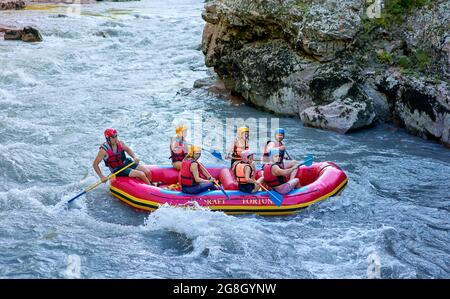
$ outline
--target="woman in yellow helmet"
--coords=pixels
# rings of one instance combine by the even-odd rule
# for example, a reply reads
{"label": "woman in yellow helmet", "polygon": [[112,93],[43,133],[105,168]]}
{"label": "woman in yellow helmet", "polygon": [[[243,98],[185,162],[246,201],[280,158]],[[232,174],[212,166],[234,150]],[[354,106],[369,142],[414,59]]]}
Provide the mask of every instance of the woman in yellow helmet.
{"label": "woman in yellow helmet", "polygon": [[197,194],[206,191],[210,189],[216,189],[214,185],[214,178],[209,176],[204,167],[198,160],[201,156],[202,148],[198,146],[190,145],[188,153],[184,159],[181,164],[181,168],[179,178],[179,184],[181,185],[183,193],[193,194]]}
{"label": "woman in yellow helmet", "polygon": [[186,136],[187,134],[187,127],[183,125],[180,125],[176,127],[176,135],[171,139],[170,150],[171,156],[168,158],[172,160],[172,166],[178,170],[182,169],[181,168],[181,165],[183,160],[187,154]]}
{"label": "woman in yellow helmet", "polygon": [[233,165],[236,161],[240,161],[241,159],[241,155],[242,151],[247,150],[249,147],[249,128],[247,127],[239,127],[237,130],[237,137],[234,141],[232,145],[228,150],[226,157],[228,160],[231,156],[231,167],[233,167]]}

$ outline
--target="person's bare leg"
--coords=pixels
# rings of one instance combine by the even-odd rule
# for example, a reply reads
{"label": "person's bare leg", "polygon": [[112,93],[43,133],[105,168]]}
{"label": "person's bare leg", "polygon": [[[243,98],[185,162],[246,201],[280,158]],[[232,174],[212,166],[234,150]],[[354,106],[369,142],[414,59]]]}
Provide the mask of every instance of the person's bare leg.
{"label": "person's bare leg", "polygon": [[297,178],[295,178],[293,179],[288,182],[292,187],[293,189],[297,188],[297,187],[299,184],[299,179]]}
{"label": "person's bare leg", "polygon": [[292,180],[296,178],[298,172],[298,168],[295,169],[295,170],[291,172],[289,180]]}
{"label": "person's bare leg", "polygon": [[142,171],[151,183],[152,179],[151,172],[143,165],[139,165],[135,168],[138,170]]}
{"label": "person's bare leg", "polygon": [[146,184],[150,185],[150,182],[144,172],[143,172],[139,170],[132,170],[129,175],[129,177],[139,178],[140,179],[146,183]]}

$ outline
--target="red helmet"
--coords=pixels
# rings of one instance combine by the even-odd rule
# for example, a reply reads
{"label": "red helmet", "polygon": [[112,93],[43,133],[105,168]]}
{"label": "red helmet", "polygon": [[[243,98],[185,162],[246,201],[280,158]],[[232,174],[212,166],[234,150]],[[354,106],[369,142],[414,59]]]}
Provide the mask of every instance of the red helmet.
{"label": "red helmet", "polygon": [[112,128],[109,128],[105,130],[104,135],[107,138],[109,138],[113,136],[117,135],[117,131],[116,130]]}

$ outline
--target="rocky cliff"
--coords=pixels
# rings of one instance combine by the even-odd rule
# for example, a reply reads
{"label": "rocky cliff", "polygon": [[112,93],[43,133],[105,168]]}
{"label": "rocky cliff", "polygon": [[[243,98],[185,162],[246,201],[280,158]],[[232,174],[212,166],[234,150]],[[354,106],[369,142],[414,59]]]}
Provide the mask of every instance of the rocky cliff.
{"label": "rocky cliff", "polygon": [[304,125],[333,130],[343,133],[369,126],[378,121],[392,122],[423,138],[436,140],[450,147],[450,2],[446,0],[366,0],[215,0],[206,3],[202,16],[206,23],[203,34],[202,45],[206,65],[213,68],[229,90],[240,94],[248,101],[259,107],[281,114],[299,116]]}

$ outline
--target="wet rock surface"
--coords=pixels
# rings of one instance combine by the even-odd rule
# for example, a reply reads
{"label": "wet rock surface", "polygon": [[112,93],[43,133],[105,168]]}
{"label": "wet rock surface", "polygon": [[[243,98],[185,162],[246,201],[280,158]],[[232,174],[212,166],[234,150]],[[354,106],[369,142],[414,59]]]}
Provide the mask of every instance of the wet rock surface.
{"label": "wet rock surface", "polygon": [[4,39],[7,40],[21,40],[25,42],[41,42],[43,39],[39,31],[35,28],[27,26],[21,30],[13,29],[4,29]]}
{"label": "wet rock surface", "polygon": [[448,103],[450,72],[450,4],[446,1],[389,1],[377,16],[369,19],[369,4],[361,0],[329,1],[299,0],[268,0],[264,1],[236,0],[217,0],[206,3],[202,15],[206,23],[203,34],[202,45],[206,65],[213,68],[228,90],[242,95],[246,101],[258,107],[283,115],[299,116],[305,125],[337,131],[343,133],[370,126],[378,121],[391,122],[407,129],[410,133],[448,145],[450,127]]}

